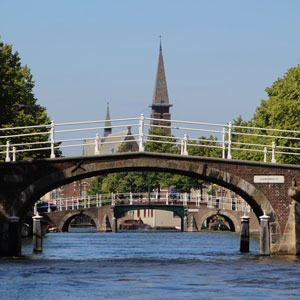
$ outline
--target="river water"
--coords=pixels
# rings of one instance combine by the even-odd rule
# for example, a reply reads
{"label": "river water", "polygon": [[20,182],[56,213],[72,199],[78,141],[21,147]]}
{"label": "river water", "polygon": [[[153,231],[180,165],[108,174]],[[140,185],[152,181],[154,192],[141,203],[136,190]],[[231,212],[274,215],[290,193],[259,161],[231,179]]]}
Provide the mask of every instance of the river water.
{"label": "river water", "polygon": [[256,239],[251,239],[249,254],[239,254],[239,235],[234,233],[193,233],[171,232],[135,232],[101,233],[72,232],[74,233],[49,233],[44,240],[44,250],[42,254],[32,254],[32,241],[24,241],[22,249],[23,257],[14,259],[0,258],[0,300],[17,299],[62,300],[93,299],[239,299],[300,299],[300,260],[296,257],[260,257],[258,250],[260,242]]}

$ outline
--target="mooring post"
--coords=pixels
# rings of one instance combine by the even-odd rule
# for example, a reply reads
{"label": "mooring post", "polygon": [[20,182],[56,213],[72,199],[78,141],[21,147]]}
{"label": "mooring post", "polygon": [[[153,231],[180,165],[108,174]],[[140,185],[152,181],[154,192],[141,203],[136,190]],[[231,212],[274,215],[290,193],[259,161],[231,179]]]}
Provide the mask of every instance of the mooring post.
{"label": "mooring post", "polygon": [[245,215],[241,217],[241,223],[240,240],[240,252],[245,253],[245,252],[249,252],[249,244],[250,240],[249,227],[249,216]]}
{"label": "mooring post", "polygon": [[112,220],[112,230],[113,232],[117,232],[118,231],[117,228],[117,217],[116,219],[113,215]]}
{"label": "mooring post", "polygon": [[41,220],[43,217],[38,214],[33,217],[32,216],[33,222],[33,251],[36,252],[42,252],[42,229]]}
{"label": "mooring post", "polygon": [[8,255],[11,256],[17,256],[21,254],[21,244],[19,230],[20,223],[19,222],[20,218],[16,216],[12,216],[8,218],[9,223],[8,226]]}
{"label": "mooring post", "polygon": [[269,225],[269,221],[270,217],[265,214],[265,212],[264,211],[264,215],[260,216],[260,254],[263,255],[270,255],[270,238]]}
{"label": "mooring post", "polygon": [[187,230],[187,216],[183,216],[185,217],[181,218],[181,230],[182,232],[186,232]]}

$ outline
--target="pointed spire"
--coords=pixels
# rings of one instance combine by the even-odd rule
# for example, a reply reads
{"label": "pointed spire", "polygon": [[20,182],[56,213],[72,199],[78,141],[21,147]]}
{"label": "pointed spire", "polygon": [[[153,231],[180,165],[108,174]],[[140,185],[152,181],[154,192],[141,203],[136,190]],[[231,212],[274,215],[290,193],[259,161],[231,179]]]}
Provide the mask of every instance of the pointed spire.
{"label": "pointed spire", "polygon": [[111,123],[110,118],[109,103],[110,102],[107,102],[107,106],[106,117],[104,132],[104,137],[105,137],[112,133]]}
{"label": "pointed spire", "polygon": [[[155,83],[153,97],[152,101],[152,105],[156,105],[171,106],[169,103],[167,85],[164,66],[162,50],[161,40],[160,41],[159,56],[157,70]],[[161,39],[161,35],[160,38]]]}

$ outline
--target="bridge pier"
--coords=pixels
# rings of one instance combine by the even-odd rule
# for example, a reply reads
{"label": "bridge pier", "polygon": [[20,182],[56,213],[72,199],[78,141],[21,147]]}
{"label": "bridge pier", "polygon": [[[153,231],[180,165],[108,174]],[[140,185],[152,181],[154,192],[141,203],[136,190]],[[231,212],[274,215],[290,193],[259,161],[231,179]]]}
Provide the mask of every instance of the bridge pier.
{"label": "bridge pier", "polygon": [[36,216],[32,217],[33,221],[33,251],[36,252],[42,252],[43,248],[42,247],[42,227],[41,220],[43,217],[39,215],[34,215]]}
{"label": "bridge pier", "polygon": [[249,228],[249,221],[250,217],[245,215],[241,217],[241,223],[240,240],[240,252],[244,253],[249,252],[249,243],[250,239]]}
{"label": "bridge pier", "polygon": [[21,253],[21,244],[20,225],[20,218],[15,216],[10,216],[12,217],[8,218],[9,223],[8,224],[8,251],[7,255],[10,256],[19,256]]}

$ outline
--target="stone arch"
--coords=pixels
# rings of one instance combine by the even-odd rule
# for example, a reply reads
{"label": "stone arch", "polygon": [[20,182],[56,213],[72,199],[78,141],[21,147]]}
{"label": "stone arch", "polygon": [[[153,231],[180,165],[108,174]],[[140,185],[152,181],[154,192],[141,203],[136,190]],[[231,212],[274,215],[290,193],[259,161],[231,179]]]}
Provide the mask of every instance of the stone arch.
{"label": "stone arch", "polygon": [[[258,218],[262,215],[264,210],[270,217],[270,221],[271,235],[281,236],[281,231],[278,219],[274,210],[270,202],[262,191],[248,181],[239,176],[234,175],[234,167],[230,167],[230,162],[220,159],[216,159],[189,157],[167,154],[145,153],[128,153],[124,154],[116,154],[103,156],[81,157],[67,159],[57,160],[59,168],[52,168],[56,171],[51,172],[28,185],[22,192],[18,200],[21,204],[16,203],[17,213],[22,214],[22,207],[33,198],[39,197],[52,189],[73,181],[98,175],[124,171],[150,171],[175,173],[197,178],[220,185],[235,192],[243,198],[251,207]],[[249,169],[251,167],[249,162]]]}
{"label": "stone arch", "polygon": [[58,231],[60,232],[64,232],[68,231],[68,228],[70,223],[76,216],[83,215],[89,216],[94,222],[96,226],[97,231],[100,231],[99,223],[96,216],[92,213],[88,211],[80,211],[76,210],[78,211],[72,211],[68,213],[63,217],[58,225]]}
{"label": "stone arch", "polygon": [[80,164],[80,168],[68,167],[59,171],[51,173],[46,176],[39,179],[25,188],[21,194],[21,201],[24,205],[32,196],[36,199],[52,189],[77,180],[98,175],[124,171],[143,171],[147,170],[161,172],[167,172],[176,173],[192,177],[196,177],[219,185],[234,191],[247,201],[252,208],[257,217],[263,214],[264,209],[275,220],[276,216],[270,203],[264,194],[260,190],[250,183],[240,177],[233,174],[209,167],[207,163],[199,162],[187,159],[174,159],[174,155],[158,155],[158,157],[148,154],[140,155],[137,157],[125,157],[121,159],[115,154],[102,160],[96,157],[94,161],[90,159],[86,161],[82,159],[82,164]]}
{"label": "stone arch", "polygon": [[217,214],[225,218],[227,222],[228,220],[229,222],[231,232],[232,231],[239,232],[240,230],[240,223],[234,215],[229,212],[224,211],[220,211],[219,209],[214,210],[216,211],[211,211],[200,218],[200,228],[207,218],[211,217]]}

